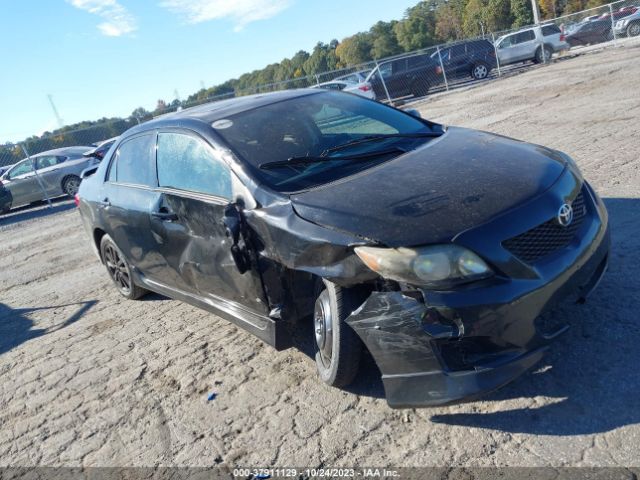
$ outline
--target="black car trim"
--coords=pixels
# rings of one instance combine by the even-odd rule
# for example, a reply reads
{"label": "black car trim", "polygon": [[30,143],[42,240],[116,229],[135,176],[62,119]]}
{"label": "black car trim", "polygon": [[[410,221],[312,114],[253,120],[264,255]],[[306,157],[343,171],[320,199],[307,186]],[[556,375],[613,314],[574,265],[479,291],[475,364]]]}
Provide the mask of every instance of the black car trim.
{"label": "black car trim", "polygon": [[283,322],[275,320],[267,316],[262,315],[240,304],[218,297],[211,293],[209,297],[183,291],[149,279],[136,269],[134,269],[134,274],[137,280],[147,288],[155,292],[204,309],[221,317],[248,331],[278,350],[287,349],[291,344],[290,337],[284,329]]}

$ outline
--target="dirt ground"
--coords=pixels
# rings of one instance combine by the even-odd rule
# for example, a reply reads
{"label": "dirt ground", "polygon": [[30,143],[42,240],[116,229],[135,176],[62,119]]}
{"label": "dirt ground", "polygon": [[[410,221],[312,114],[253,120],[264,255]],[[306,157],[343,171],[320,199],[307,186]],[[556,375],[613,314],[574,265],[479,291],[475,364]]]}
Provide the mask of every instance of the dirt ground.
{"label": "dirt ground", "polygon": [[316,378],[313,360],[298,348],[278,353],[247,333],[203,311],[154,294],[139,302],[122,300],[94,255],[71,202],[56,201],[53,214],[43,207],[20,210],[0,219],[0,465],[147,466],[163,465],[328,466],[365,465],[388,466],[465,465],[640,466],[640,326],[637,313],[640,309],[640,138],[640,47],[626,46],[564,60],[463,91],[432,97],[418,105],[424,116],[441,122],[486,130],[561,149],[571,154],[606,202],[611,217],[613,250],[608,274],[586,305],[565,305],[558,313],[573,325],[536,370],[480,401],[442,408],[394,411],[387,407],[374,366],[368,365],[357,383],[346,391],[326,387]]}

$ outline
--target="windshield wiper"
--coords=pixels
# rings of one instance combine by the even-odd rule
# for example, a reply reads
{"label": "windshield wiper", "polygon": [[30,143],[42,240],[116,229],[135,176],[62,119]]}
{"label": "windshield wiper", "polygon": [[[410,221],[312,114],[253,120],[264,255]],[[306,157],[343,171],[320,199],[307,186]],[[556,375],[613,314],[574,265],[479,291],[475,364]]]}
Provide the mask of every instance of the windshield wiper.
{"label": "windshield wiper", "polygon": [[324,157],[330,153],[359,144],[382,140],[392,138],[419,138],[423,137],[428,138],[435,138],[441,136],[444,132],[417,132],[413,133],[380,134],[367,136],[342,144],[324,150],[320,155],[320,157]]}
{"label": "windshield wiper", "polygon": [[388,149],[373,151],[355,155],[333,157],[327,156],[306,156],[292,157],[286,160],[269,162],[259,165],[259,169],[268,169],[317,163],[339,160],[352,161],[367,160],[373,157],[381,156],[394,153],[406,153],[405,149],[398,147],[393,147]]}

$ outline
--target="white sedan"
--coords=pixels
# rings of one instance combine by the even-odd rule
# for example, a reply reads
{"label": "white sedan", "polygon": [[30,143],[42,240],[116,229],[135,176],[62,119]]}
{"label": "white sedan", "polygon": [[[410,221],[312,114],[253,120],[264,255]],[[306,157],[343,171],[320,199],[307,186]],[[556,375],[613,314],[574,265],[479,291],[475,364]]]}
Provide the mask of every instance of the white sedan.
{"label": "white sedan", "polygon": [[320,88],[328,90],[336,90],[351,93],[371,99],[376,101],[376,95],[370,83],[368,82],[353,83],[340,80],[334,80],[327,82],[321,83],[312,87],[313,88]]}

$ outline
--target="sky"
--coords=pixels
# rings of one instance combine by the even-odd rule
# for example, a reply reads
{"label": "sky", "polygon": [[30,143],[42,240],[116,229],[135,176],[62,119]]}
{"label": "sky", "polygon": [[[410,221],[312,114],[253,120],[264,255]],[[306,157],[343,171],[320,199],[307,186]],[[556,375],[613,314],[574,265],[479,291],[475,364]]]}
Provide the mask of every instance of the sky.
{"label": "sky", "polygon": [[127,117],[138,106],[153,110],[159,98],[169,102],[178,96],[182,99],[199,90],[203,84],[208,87],[294,55],[300,49],[311,51],[318,41],[329,42],[369,28],[379,20],[400,19],[407,8],[416,4],[417,0],[94,0],[0,0],[2,60],[3,66],[0,78],[0,142],[15,141],[56,128],[58,124],[48,99],[50,94],[65,125],[107,117]]}

